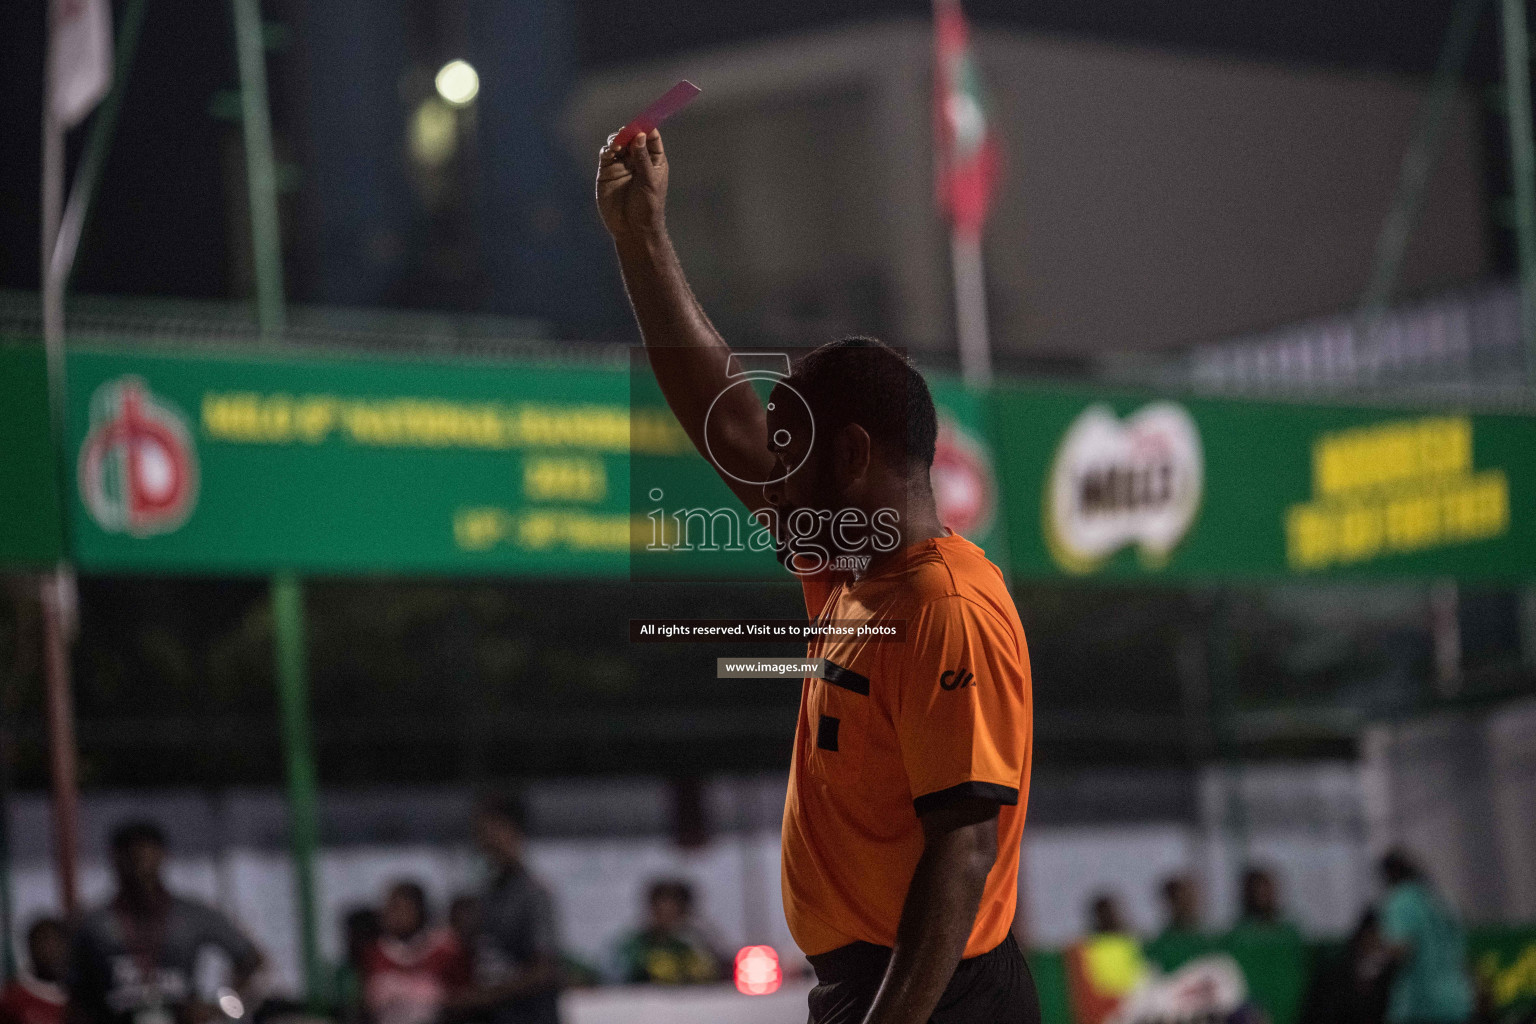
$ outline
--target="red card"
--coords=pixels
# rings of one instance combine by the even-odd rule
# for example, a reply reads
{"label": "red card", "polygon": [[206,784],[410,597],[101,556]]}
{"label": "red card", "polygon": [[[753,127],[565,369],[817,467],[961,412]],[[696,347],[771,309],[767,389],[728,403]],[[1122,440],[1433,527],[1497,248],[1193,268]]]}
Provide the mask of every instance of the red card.
{"label": "red card", "polygon": [[615,135],[612,144],[615,148],[624,148],[639,133],[652,131],[663,121],[689,104],[702,90],[688,81],[684,80],[679,82],[628,123]]}

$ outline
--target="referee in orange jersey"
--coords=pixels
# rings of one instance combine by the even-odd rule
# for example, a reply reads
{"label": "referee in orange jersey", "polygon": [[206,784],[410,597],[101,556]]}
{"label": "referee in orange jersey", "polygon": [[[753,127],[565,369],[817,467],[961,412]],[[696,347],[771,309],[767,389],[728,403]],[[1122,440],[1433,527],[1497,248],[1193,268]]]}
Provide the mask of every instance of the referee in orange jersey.
{"label": "referee in orange jersey", "polygon": [[[905,624],[904,640],[895,643],[843,636],[813,640],[807,658],[820,659],[819,675],[804,680],[783,827],[782,875],[785,912],[794,937],[815,968],[818,983],[809,996],[811,1024],[1017,1024],[1039,1021],[1038,999],[1026,963],[1011,933],[1031,759],[1032,696],[1025,636],[1001,575],[980,549],[940,525],[929,480],[937,429],[933,400],[921,376],[904,357],[870,338],[846,338],[810,352],[771,393],[766,409],[749,387],[733,387],[731,353],[692,295],[665,228],[669,167],[658,132],[601,152],[596,194],[660,387],[683,428],[751,512],[773,529],[781,560],[802,579],[809,617],[823,622]],[[873,551],[872,560],[826,557]]]}

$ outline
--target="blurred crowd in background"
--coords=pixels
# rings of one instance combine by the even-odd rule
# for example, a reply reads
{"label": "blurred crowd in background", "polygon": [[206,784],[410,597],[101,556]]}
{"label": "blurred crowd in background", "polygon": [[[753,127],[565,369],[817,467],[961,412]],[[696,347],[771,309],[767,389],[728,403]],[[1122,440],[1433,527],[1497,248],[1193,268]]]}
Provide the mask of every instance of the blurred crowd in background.
{"label": "blurred crowd in background", "polygon": [[[564,949],[556,919],[559,894],[535,877],[523,858],[525,811],[517,799],[484,799],[474,813],[473,838],[485,866],[484,883],[434,906],[426,879],[402,877],[387,884],[375,905],[352,906],[343,915],[344,953],[330,970],[326,1005],[314,1007],[266,996],[262,978],[265,957],[241,926],[216,909],[169,889],[163,874],[169,838],[151,821],[122,822],[110,838],[115,893],[71,928],[54,916],[29,923],[24,968],[0,996],[0,1024],[191,1024],[316,1010],[344,1024],[555,1024],[560,990],[609,984],[675,986],[729,981],[733,959],[698,906],[693,885],[681,878],[655,878],[641,892],[639,925],[618,935],[605,962],[592,963]],[[1190,874],[1171,875],[1159,886],[1163,926],[1151,937],[1134,934],[1115,890],[1096,891],[1086,909],[1084,935],[1064,951],[1072,1009],[1078,1024],[1105,1024],[1129,995],[1212,953],[1231,957],[1247,976],[1249,1020],[1264,1024],[1272,1007],[1303,1024],[1403,1024],[1497,1019],[1471,973],[1465,932],[1451,908],[1406,852],[1393,850],[1379,860],[1381,898],[1363,910],[1345,942],[1312,947],[1286,912],[1282,878],[1272,868],[1250,864],[1240,876],[1241,914],[1228,930],[1208,926],[1199,881]],[[1277,953],[1298,977],[1251,969],[1250,956],[1275,962]],[[785,962],[785,974],[805,975],[805,964]],[[217,953],[211,972],[205,955]]]}

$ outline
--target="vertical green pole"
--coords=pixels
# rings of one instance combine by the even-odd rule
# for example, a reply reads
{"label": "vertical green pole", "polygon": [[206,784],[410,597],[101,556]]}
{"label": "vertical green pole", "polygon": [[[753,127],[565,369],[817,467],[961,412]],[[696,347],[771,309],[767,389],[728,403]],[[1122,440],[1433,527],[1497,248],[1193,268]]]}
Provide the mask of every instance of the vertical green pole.
{"label": "vertical green pole", "polygon": [[259,322],[263,336],[274,336],[282,332],[284,320],[282,271],[277,208],[277,191],[266,78],[264,36],[258,0],[232,0],[241,92],[241,105]]}
{"label": "vertical green pole", "polygon": [[1522,330],[1527,362],[1528,384],[1536,389],[1536,145],[1533,140],[1529,40],[1524,0],[1503,0],[1502,28],[1505,66],[1504,77],[1516,230],[1521,294]]}
{"label": "vertical green pole", "polygon": [[295,890],[301,925],[301,948],[307,1001],[312,1012],[321,1010],[323,971],[318,949],[314,870],[314,860],[318,837],[317,781],[310,721],[304,626],[304,601],[301,581],[290,572],[273,576],[271,590],[278,681],[287,775],[292,857],[294,864]]}
{"label": "vertical green pole", "polygon": [[[306,999],[311,1012],[321,1012],[324,1000],[323,969],[319,953],[314,861],[318,837],[317,782],[309,708],[302,582],[295,574],[281,572],[270,581],[274,638],[288,788],[291,843]],[[231,0],[241,89],[241,106],[259,323],[263,339],[279,338],[284,328],[284,302],[275,169],[265,69],[265,47],[259,0]]]}

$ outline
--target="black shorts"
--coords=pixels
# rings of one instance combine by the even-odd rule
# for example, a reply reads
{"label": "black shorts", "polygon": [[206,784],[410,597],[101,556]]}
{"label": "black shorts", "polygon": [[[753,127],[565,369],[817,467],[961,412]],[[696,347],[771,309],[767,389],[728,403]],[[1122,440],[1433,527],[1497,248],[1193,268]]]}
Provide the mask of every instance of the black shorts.
{"label": "black shorts", "polygon": [[[988,953],[960,961],[930,1020],[930,1024],[1039,1024],[1041,1017],[1037,994],[1030,970],[1012,934]],[[809,994],[809,1024],[859,1024],[869,1011],[893,951],[888,947],[861,942],[809,957],[819,982]]]}

